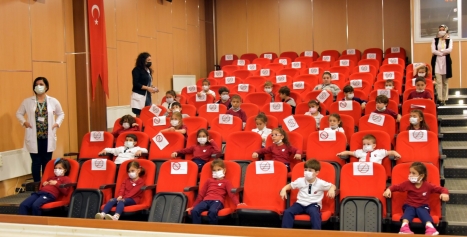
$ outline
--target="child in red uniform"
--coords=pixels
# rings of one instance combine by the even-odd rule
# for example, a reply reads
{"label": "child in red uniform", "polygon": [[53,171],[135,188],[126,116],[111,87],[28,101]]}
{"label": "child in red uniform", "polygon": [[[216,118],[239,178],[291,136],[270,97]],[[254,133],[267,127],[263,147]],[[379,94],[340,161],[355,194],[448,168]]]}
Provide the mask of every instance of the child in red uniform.
{"label": "child in red uniform", "polygon": [[165,129],[161,130],[161,132],[170,132],[168,131],[176,132],[180,133],[184,135],[185,139],[187,138],[187,128],[183,123],[182,117],[183,119],[183,117],[181,113],[179,112],[173,112],[170,123],[169,127]]}
{"label": "child in red uniform", "polygon": [[408,223],[414,219],[412,218],[418,217],[425,226],[425,235],[437,235],[439,234],[433,226],[433,220],[429,213],[430,211],[428,204],[432,193],[439,193],[442,201],[449,201],[449,193],[446,188],[434,185],[428,182],[423,182],[427,180],[427,170],[424,164],[420,162],[414,162],[410,167],[410,173],[408,177],[409,180],[397,185],[392,185],[384,192],[383,196],[387,198],[391,198],[391,192],[407,192],[407,199],[403,207],[404,213],[402,217],[402,224],[399,234],[413,234],[409,227]]}
{"label": "child in red uniform", "polygon": [[240,107],[241,103],[241,97],[238,95],[234,95],[233,97],[232,95],[231,103],[232,107],[225,113],[241,118],[239,119],[242,119],[243,125],[244,128],[246,123],[247,118],[246,114]]}
{"label": "child in red uniform", "polygon": [[295,114],[296,103],[294,99],[291,97],[290,96],[290,89],[286,86],[284,86],[280,88],[278,92],[282,102],[289,104],[292,108],[292,114]]}
{"label": "child in red uniform", "polygon": [[415,80],[415,82],[416,90],[411,92],[408,97],[407,100],[418,98],[427,99],[432,99],[431,94],[427,91],[425,90],[426,86],[426,79],[423,77],[417,77]]}
{"label": "child in red uniform", "polygon": [[428,125],[427,125],[425,121],[423,112],[421,110],[415,109],[410,112],[410,116],[409,121],[410,119],[410,124],[407,129],[408,130],[430,130]]}
{"label": "child in red uniform", "polygon": [[231,102],[229,94],[230,92],[228,88],[226,87],[220,87],[218,93],[219,91],[220,98],[221,99],[216,102],[218,104],[222,104],[226,106],[228,110],[231,106]]}
{"label": "child in red uniform", "polygon": [[[112,220],[117,221],[123,212],[125,206],[129,206],[138,204],[142,198],[143,192],[142,188],[145,182],[141,177],[144,176],[145,172],[144,168],[136,161],[130,161],[127,165],[128,178],[124,180],[119,190],[118,197],[110,199],[108,203],[106,203],[101,213],[97,213],[95,216],[96,219],[101,219]],[[108,214],[114,206],[116,206],[116,210],[114,215]]]}
{"label": "child in red uniform", "polygon": [[31,194],[31,196],[26,199],[20,204],[19,209],[19,215],[29,215],[31,211],[33,215],[40,216],[42,213],[41,208],[44,204],[55,201],[60,195],[64,195],[68,192],[68,188],[59,187],[63,184],[67,184],[70,183],[69,175],[70,167],[70,163],[65,159],[61,159],[59,158],[55,160],[54,172],[55,176],[49,178],[43,183],[39,191]]}
{"label": "child in red uniform", "polygon": [[136,119],[133,116],[129,115],[124,115],[120,120],[119,122],[122,127],[119,129],[111,133],[113,134],[116,139],[121,133],[131,131],[140,131],[139,124],[136,123]]}
{"label": "child in red uniform", "polygon": [[212,155],[217,155],[221,153],[221,151],[213,139],[209,140],[209,135],[207,129],[200,129],[197,133],[197,138],[198,144],[172,153],[171,157],[175,158],[180,154],[193,154],[194,159],[193,157],[192,161],[198,165],[198,172],[201,172],[202,167],[210,160]]}
{"label": "child in red uniform", "polygon": [[298,149],[290,145],[286,132],[281,128],[273,129],[271,136],[274,144],[266,148],[263,148],[257,151],[252,154],[252,158],[257,159],[259,155],[272,154],[272,159],[284,163],[287,167],[289,173],[290,171],[290,156],[294,154],[294,158],[300,160],[301,158],[301,151]]}
{"label": "child in red uniform", "polygon": [[226,171],[224,163],[221,159],[216,159],[211,163],[212,175],[213,178],[209,179],[204,183],[202,188],[198,194],[197,198],[194,203],[193,207],[187,208],[187,212],[191,210],[192,219],[194,224],[201,224],[201,213],[207,210],[208,212],[209,224],[218,224],[218,214],[219,210],[223,209],[226,195],[229,195],[232,201],[237,205],[245,205],[239,202],[238,198],[231,191],[233,187],[230,181],[226,179],[224,179]]}
{"label": "child in red uniform", "polygon": [[375,100],[376,104],[376,110],[372,112],[382,114],[387,114],[393,117],[397,121],[395,122],[399,122],[401,118],[401,115],[389,109],[387,109],[387,104],[388,106],[389,101],[388,97],[384,95],[378,95]]}

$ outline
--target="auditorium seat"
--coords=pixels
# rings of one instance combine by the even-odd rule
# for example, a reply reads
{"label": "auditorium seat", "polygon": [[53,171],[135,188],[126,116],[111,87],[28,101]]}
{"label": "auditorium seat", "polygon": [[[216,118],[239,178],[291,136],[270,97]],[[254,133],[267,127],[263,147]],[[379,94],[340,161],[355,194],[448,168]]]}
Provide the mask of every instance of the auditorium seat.
{"label": "auditorium seat", "polygon": [[140,118],[143,122],[144,127],[145,126],[145,122],[154,117],[162,116],[166,113],[167,109],[164,107],[159,105],[155,105],[154,108],[151,104],[150,106],[145,106],[141,111]]}
{"label": "auditorium seat", "polygon": [[[402,102],[404,102],[408,101],[408,98],[411,93],[417,90],[414,88],[405,88],[403,95],[403,98]],[[432,89],[427,87],[425,90],[431,95],[432,99],[426,99],[424,100],[429,100],[433,102],[434,103],[435,103],[433,99],[435,98],[434,95],[434,93]],[[421,98],[416,98],[419,99],[423,99]]]}
{"label": "auditorium seat", "polygon": [[266,53],[262,53],[259,57],[260,58],[268,58],[272,61],[279,56],[276,53],[272,52],[264,52]]}
{"label": "auditorium seat", "polygon": [[271,101],[271,97],[268,93],[264,92],[255,92],[247,94],[244,99],[244,103],[250,103],[255,104],[260,108],[266,104],[269,104]]}
{"label": "auditorium seat", "polygon": [[[347,139],[347,142],[350,143],[355,130],[354,120],[352,116],[344,114],[340,114],[341,120],[341,125],[344,130],[345,135]],[[326,116],[325,116],[321,119],[320,124],[319,130],[323,130],[330,127],[329,124],[329,115],[328,115]]]}
{"label": "auditorium seat", "polygon": [[199,96],[195,94],[188,98],[188,103],[194,105],[197,109],[204,105],[206,105],[212,103],[213,103],[215,98],[210,94],[202,94]]}
{"label": "auditorium seat", "polygon": [[227,108],[225,105],[221,104],[206,104],[208,105],[204,105],[198,108],[198,117],[202,117],[206,119],[208,122],[208,126],[210,126],[210,124],[213,118],[214,118],[220,114],[225,114],[227,110]]}
{"label": "auditorium seat", "polygon": [[285,51],[287,52],[282,52],[280,55],[280,57],[287,57],[291,59],[293,62],[298,56],[299,55],[295,52],[291,51]]}
{"label": "auditorium seat", "polygon": [[[148,138],[152,138],[156,135],[162,130],[170,127],[171,126],[170,121],[171,121],[171,117],[169,116],[166,117],[162,116],[160,117],[156,117],[148,119],[145,124],[146,124],[144,131],[144,133],[148,135],[150,137]],[[165,119],[165,125],[164,122],[164,117]]]}
{"label": "auditorium seat", "polygon": [[[390,110],[391,109],[393,109],[397,108],[397,109],[392,111],[398,112],[399,108],[398,110],[398,107],[400,103],[400,96],[397,90],[393,89],[391,89],[389,93],[384,95],[386,95],[388,97],[389,101],[394,101],[394,103],[389,102],[389,106],[391,106]],[[378,95],[378,90],[380,89],[375,89],[369,93],[369,100],[372,101],[376,100],[376,98]],[[388,93],[385,91],[383,91],[383,93]],[[374,109],[370,111],[370,112],[374,111]],[[386,90],[385,88],[384,90]],[[394,107],[395,106],[397,107]]]}
{"label": "auditorium seat", "polygon": [[256,64],[261,65],[262,69],[263,68],[268,64],[272,62],[273,61],[267,58],[257,58],[253,60],[252,63],[252,64]]}
{"label": "auditorium seat", "polygon": [[[296,108],[295,111],[295,115],[303,115],[308,112],[309,112],[309,105],[308,107],[309,100],[301,103],[298,103]],[[320,104],[320,114],[324,115],[325,117],[326,113],[327,109],[326,110],[325,106],[326,105]]]}
{"label": "auditorium seat", "polygon": [[370,65],[375,67],[377,73],[377,70],[378,72],[380,65],[381,67],[381,61],[379,61],[376,59],[361,59],[358,63],[357,65],[359,66],[364,65]]}
{"label": "auditorium seat", "polygon": [[379,48],[371,48],[364,50],[364,51],[362,55],[362,59],[374,59],[378,60],[378,66],[377,70],[379,67],[379,65],[381,65],[383,57],[383,51]]}
{"label": "auditorium seat", "polygon": [[417,109],[423,111],[424,114],[431,114],[435,116],[437,116],[437,106],[432,100],[422,99],[411,99],[413,100],[408,100],[403,103],[402,106],[402,115],[404,115],[409,114],[411,110]]}
{"label": "auditorium seat", "polygon": [[300,75],[300,73],[299,69],[289,68],[284,68],[276,72],[276,75],[286,75],[292,77],[290,78],[294,78],[299,75]]}
{"label": "auditorium seat", "polygon": [[[375,82],[374,81],[374,85],[373,90],[382,89],[386,89],[385,86],[386,81],[384,80],[380,80]],[[394,90],[396,90],[398,92],[402,92],[402,81],[399,81],[393,80]]]}
{"label": "auditorium seat", "polygon": [[[438,121],[437,117],[435,115],[428,113],[424,113],[424,120],[427,125],[428,126],[430,131],[434,132],[435,134],[439,134]],[[410,126],[410,122],[409,120],[411,115],[409,114],[411,113],[406,113],[408,114],[403,115],[400,121],[400,131],[406,131],[410,130],[407,128]]]}
{"label": "auditorium seat", "polygon": [[[289,104],[282,102],[276,102],[272,103],[266,104],[261,108],[261,111],[267,115],[270,115],[276,117],[278,121],[279,125],[283,124],[283,119],[291,115],[292,115],[292,108]],[[282,108],[282,111],[277,111],[277,109],[281,110],[279,109]],[[271,107],[273,107],[273,109],[271,112]]]}
{"label": "auditorium seat", "polygon": [[240,58],[240,59],[249,60],[249,62],[253,62],[254,60],[255,59],[259,57],[256,54],[252,53],[244,53],[246,54],[242,54]]}
{"label": "auditorium seat", "polygon": [[[219,114],[211,120],[210,125],[210,130],[219,132],[221,135],[223,143],[224,142],[225,142],[228,136],[232,133],[238,131],[242,131],[243,125],[243,124],[242,120],[238,117],[225,114]],[[232,124],[221,124],[219,120],[221,119],[226,122],[232,119]]]}
{"label": "auditorium seat", "polygon": [[126,135],[130,134],[134,134],[137,138],[137,144],[139,147],[148,149],[149,143],[149,135],[143,132],[132,131],[130,132],[125,132],[120,134],[117,138],[115,143],[115,147],[124,146],[125,138],[126,140]]}
{"label": "auditorium seat", "polygon": [[[335,162],[343,166],[345,163],[345,161],[337,156],[337,153],[341,152],[346,150],[346,146],[347,142],[346,135],[340,132],[336,132],[336,139],[333,141],[320,141],[320,135],[327,138],[330,135],[320,134],[320,130],[312,133],[308,136],[308,140],[306,150],[306,160],[312,159],[316,159],[320,161],[328,161]],[[322,132],[328,132],[327,130]]]}
{"label": "auditorium seat", "polygon": [[354,56],[358,59],[356,60],[360,60],[361,56],[361,51],[357,49],[346,49],[348,50],[343,50],[341,54],[341,57],[345,55]]}
{"label": "auditorium seat", "polygon": [[220,60],[220,66],[221,68],[227,65],[231,65],[233,61],[234,60],[238,59],[238,56],[234,54],[226,54],[228,55],[223,55]]}
{"label": "auditorium seat", "polygon": [[240,78],[242,80],[243,80],[253,75],[253,74],[250,70],[244,69],[240,69],[235,71],[234,71],[228,76],[234,76]]}
{"label": "auditorium seat", "polygon": [[319,56],[318,52],[314,51],[305,51],[301,52],[299,56],[302,57],[309,57],[313,59],[313,61],[316,61],[319,57]]}
{"label": "auditorium seat", "polygon": [[[396,131],[396,124],[395,120],[392,116],[385,114],[381,114],[371,113],[365,115],[360,118],[359,127],[359,132],[370,130],[378,130],[386,132],[389,136],[391,140],[392,145],[395,145],[395,140],[394,142]],[[382,126],[380,126],[374,123],[379,123],[382,121]],[[384,120],[383,122],[382,120],[383,118],[380,116],[384,116]],[[369,122],[370,118],[372,122]]]}
{"label": "auditorium seat", "polygon": [[[277,118],[271,115],[266,115],[267,119],[266,128],[274,129],[279,127],[279,124]],[[246,125],[244,129],[244,131],[250,131],[253,129],[257,128],[256,123],[255,116],[252,116],[247,119]]]}
{"label": "auditorium seat", "polygon": [[[85,134],[82,139],[79,153],[73,152],[65,153],[64,156],[77,156],[77,161],[81,164],[87,160],[93,158],[99,157],[98,153],[102,151],[105,148],[110,148],[114,146],[114,137],[111,133],[103,131],[92,131]],[[94,139],[100,140],[101,135],[103,137],[102,141],[95,141]],[[91,141],[91,136],[94,136],[93,141]],[[108,160],[109,156],[105,156]]]}
{"label": "auditorium seat", "polygon": [[171,155],[172,153],[182,149],[185,147],[185,137],[181,133],[175,132],[163,132],[162,134],[169,144],[162,149],[160,149],[157,145],[155,140],[160,141],[164,139],[156,135],[151,141],[148,158],[150,161],[154,163],[157,168],[155,176],[155,180],[158,180],[159,171],[160,166],[166,161],[171,159]]}
{"label": "auditorium seat", "polygon": [[258,133],[250,131],[239,131],[230,133],[227,137],[224,157],[225,160],[234,161],[255,161],[252,157],[253,152],[257,151],[257,150],[261,149],[262,139]]}
{"label": "auditorium seat", "polygon": [[[313,100],[317,100],[318,94],[319,96],[322,91],[323,90],[315,90],[317,91],[312,91],[307,94],[303,99],[305,102],[308,101]],[[327,108],[325,109],[330,108],[330,107],[333,102],[333,96],[332,94],[322,103],[319,104],[325,104],[323,105]]]}
{"label": "auditorium seat", "polygon": [[196,94],[196,93],[201,91],[202,90],[200,86],[193,85],[191,86],[183,87],[181,93],[182,96],[186,98],[185,99],[189,98],[190,96]]}
{"label": "auditorium seat", "polygon": [[279,63],[283,64],[285,68],[289,68],[288,67],[291,63],[293,60],[291,58],[287,57],[278,57],[273,60],[273,63]]}
{"label": "auditorium seat", "polygon": [[304,153],[306,153],[306,148],[308,139],[308,135],[317,130],[315,119],[311,118],[307,115],[302,114],[298,115],[298,114],[292,116],[293,120],[285,122],[284,120],[284,124],[282,127],[284,130],[290,134],[290,132],[297,133],[301,134],[303,137],[303,143]]}
{"label": "auditorium seat", "polygon": [[[115,132],[122,128],[122,125],[120,123],[121,118],[117,118],[119,119],[115,120],[114,125],[112,131],[113,132]],[[134,120],[135,118],[137,124],[138,124],[140,130],[138,131],[142,131],[143,126],[143,122],[142,122],[141,118],[134,117]],[[132,124],[129,125],[132,126]]]}
{"label": "auditorium seat", "polygon": [[[402,84],[403,82],[403,72],[393,71],[381,71],[381,69],[379,73],[377,76],[377,81],[381,81],[390,80],[397,81]],[[396,65],[386,65],[389,66],[398,66]]]}
{"label": "auditorium seat", "polygon": [[[353,101],[337,101],[331,104],[331,106],[329,109],[329,113],[331,114],[336,113],[340,115],[348,115],[354,118],[354,126],[358,127],[359,125],[359,120],[362,114],[361,106],[358,102],[351,100]],[[352,108],[351,110],[347,110],[346,105],[347,107],[347,103],[352,103]]]}
{"label": "auditorium seat", "polygon": [[199,129],[208,129],[208,123],[206,119],[202,117],[186,117],[188,118],[183,118],[183,124],[187,127],[187,131],[188,135],[192,134],[193,133],[197,133]]}
{"label": "auditorium seat", "polygon": [[398,72],[404,75],[404,68],[406,67],[396,64],[385,64],[387,65],[383,65],[379,68],[379,72]]}
{"label": "auditorium seat", "polygon": [[241,66],[233,65],[227,65],[223,67],[222,66],[222,70],[223,70],[225,74],[224,77],[227,76],[232,75],[233,72],[239,70],[243,69],[242,68]]}
{"label": "auditorium seat", "polygon": [[397,164],[409,162],[413,162],[417,161],[430,163],[436,166],[438,170],[442,170],[443,157],[444,157],[439,149],[438,135],[431,131],[421,130],[415,130],[411,131],[403,131],[399,133],[396,140],[396,144],[395,149],[402,157],[396,161]]}
{"label": "auditorium seat", "polygon": [[[215,131],[209,130],[208,132],[210,141],[211,140],[214,140],[219,149],[220,151],[222,147],[222,138],[220,133]],[[188,135],[186,143],[185,148],[189,148],[193,146],[198,144],[197,137],[197,132],[195,133],[191,133]],[[193,155],[194,154],[185,154],[184,160],[191,160],[194,158]]]}
{"label": "auditorium seat", "polygon": [[[341,66],[339,66],[339,61],[337,61],[334,63],[334,65],[328,70],[332,73],[338,73],[342,74],[347,78],[349,77],[350,73],[350,71],[351,67]],[[337,62],[337,65],[336,63]]]}
{"label": "auditorium seat", "polygon": [[266,64],[263,68],[268,69],[270,69],[270,70],[275,72],[277,74],[278,71],[286,67],[283,64],[279,63],[270,63]]}

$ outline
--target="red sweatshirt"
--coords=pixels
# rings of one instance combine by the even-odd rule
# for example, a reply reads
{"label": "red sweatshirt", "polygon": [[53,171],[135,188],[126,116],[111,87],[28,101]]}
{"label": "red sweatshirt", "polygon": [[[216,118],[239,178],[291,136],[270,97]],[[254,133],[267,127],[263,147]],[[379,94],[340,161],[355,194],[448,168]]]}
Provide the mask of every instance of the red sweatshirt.
{"label": "red sweatshirt", "polygon": [[229,109],[231,108],[231,99],[229,98],[226,102],[222,102],[222,100],[219,100],[215,103],[218,104],[222,104],[226,106],[228,110]]}
{"label": "red sweatshirt", "polygon": [[427,91],[426,90],[422,92],[412,91],[409,95],[407,99],[407,100],[419,98],[426,99],[432,99],[431,94]]}
{"label": "red sweatshirt", "polygon": [[127,129],[125,129],[122,127],[116,131],[114,132],[112,132],[112,133],[116,139],[121,133],[132,131],[140,131],[139,126],[133,126],[135,127],[131,127]]}
{"label": "red sweatshirt", "polygon": [[246,123],[247,117],[245,112],[241,109],[238,110],[240,111],[235,112],[232,108],[230,109],[225,113],[228,114],[238,117],[242,119],[242,122]]}
{"label": "red sweatshirt", "polygon": [[137,204],[139,203],[141,198],[142,198],[143,192],[144,191],[140,189],[144,186],[144,181],[142,178],[138,178],[135,182],[129,178],[128,178],[123,181],[123,182],[119,190],[118,196],[122,196],[122,198],[132,198]]}
{"label": "red sweatshirt", "polygon": [[290,163],[290,156],[292,155],[299,154],[303,153],[300,150],[292,146],[287,146],[284,144],[280,146],[274,144],[270,146],[269,147],[261,149],[255,152],[259,154],[259,155],[268,154],[272,154],[272,159],[284,163]]}
{"label": "red sweatshirt", "polygon": [[379,110],[372,111],[375,113],[382,114],[386,114],[391,116],[395,119],[397,119],[398,114],[390,109],[386,108],[386,110],[382,111],[377,111]]}
{"label": "red sweatshirt", "polygon": [[[185,134],[181,134],[185,137],[185,139],[187,138],[188,130],[186,125],[183,125],[179,128],[175,128],[174,126],[175,130],[180,130],[184,129],[186,131]],[[169,128],[173,127],[170,123],[167,128]]]}
{"label": "red sweatshirt", "polygon": [[402,192],[407,191],[407,199],[404,203],[416,208],[417,208],[423,205],[429,205],[430,194],[435,193],[439,193],[450,194],[446,188],[434,185],[425,181],[422,183],[421,187],[417,189],[414,184],[407,180],[407,181],[397,185],[393,185],[389,187],[391,192]]}
{"label": "red sweatshirt", "polygon": [[230,181],[224,178],[224,179],[219,180],[212,178],[207,180],[198,194],[198,196],[193,205],[194,208],[197,205],[202,201],[214,200],[219,201],[224,205],[225,198],[228,193],[232,201],[236,205],[240,204],[237,196],[232,193],[231,190],[233,187]]}
{"label": "red sweatshirt", "polygon": [[211,159],[211,155],[214,154],[219,155],[221,152],[218,147],[216,143],[214,141],[212,142],[206,143],[203,147],[199,144],[177,151],[176,150],[177,154],[193,154],[193,158],[198,158],[207,162]]}
{"label": "red sweatshirt", "polygon": [[52,180],[56,180],[58,182],[54,185],[50,185],[42,186],[40,189],[40,191],[49,193],[53,195],[56,199],[61,195],[59,194],[66,195],[67,192],[69,188],[59,188],[60,185],[70,183],[71,181],[68,176],[64,176],[56,177],[58,176],[54,176],[49,178],[48,177],[47,182],[48,182]]}

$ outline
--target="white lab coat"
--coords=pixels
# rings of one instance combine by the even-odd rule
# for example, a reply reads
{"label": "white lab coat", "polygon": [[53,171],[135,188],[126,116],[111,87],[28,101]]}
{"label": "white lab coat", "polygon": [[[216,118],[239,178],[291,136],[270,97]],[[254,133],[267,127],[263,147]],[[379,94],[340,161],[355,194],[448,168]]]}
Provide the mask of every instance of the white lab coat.
{"label": "white lab coat", "polygon": [[[35,116],[35,112],[37,105],[36,96],[31,96],[33,97],[26,98],[22,103],[16,113],[16,116],[22,126],[26,121],[29,122],[32,128],[25,128],[24,146],[28,151],[30,153],[38,153],[37,140],[37,134]],[[56,132],[57,128],[51,129],[56,122],[60,126],[64,119],[64,113],[60,104],[58,100],[50,96],[46,96],[47,103],[48,123],[48,143],[47,152],[53,152],[56,148],[56,139],[57,141]],[[27,120],[24,117],[25,113],[27,116]],[[57,117],[55,120],[55,115]]]}

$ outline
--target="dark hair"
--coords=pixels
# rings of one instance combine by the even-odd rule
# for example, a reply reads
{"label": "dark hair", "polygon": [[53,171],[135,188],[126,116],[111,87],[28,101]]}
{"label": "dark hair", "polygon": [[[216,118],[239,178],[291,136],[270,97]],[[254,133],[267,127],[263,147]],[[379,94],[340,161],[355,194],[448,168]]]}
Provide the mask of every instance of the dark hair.
{"label": "dark hair", "polygon": [[124,125],[123,124],[126,119],[130,125],[130,126],[137,121],[136,120],[132,115],[125,115],[121,117],[120,122],[119,120],[120,125]]}
{"label": "dark hair", "polygon": [[324,75],[329,75],[332,79],[332,74],[328,71],[327,71],[323,73],[322,77],[324,77]]}
{"label": "dark hair", "polygon": [[234,99],[238,99],[241,103],[242,101],[242,100],[240,96],[236,94],[231,97],[231,101],[233,101]]}
{"label": "dark hair", "polygon": [[176,94],[174,90],[169,90],[166,92],[166,96],[168,94],[174,96],[172,97],[176,97]]}
{"label": "dark hair", "polygon": [[212,161],[211,164],[211,169],[212,169],[216,166],[218,166],[224,169],[225,169],[225,164],[223,160],[221,159],[216,159]]}
{"label": "dark hair", "polygon": [[290,146],[290,144],[287,133],[281,128],[276,128],[271,131],[278,131],[280,134],[284,136],[284,139],[283,137],[282,141],[286,146]]}
{"label": "dark hair", "polygon": [[127,134],[125,138],[131,138],[135,141],[137,142],[137,140],[138,140],[136,135],[132,134]]}
{"label": "dark hair", "polygon": [[304,163],[304,168],[309,168],[315,170],[315,172],[321,171],[320,170],[321,166],[319,161],[313,158],[308,160]]}
{"label": "dark hair", "polygon": [[[146,61],[148,57],[152,57],[151,56],[150,54],[146,52],[143,52],[138,55],[138,56],[135,63],[135,67],[137,67],[141,69],[145,70],[146,66]],[[152,75],[153,74],[153,70],[154,69],[150,68],[149,69]]]}
{"label": "dark hair", "polygon": [[210,81],[208,79],[204,79],[202,82],[202,84],[205,82],[209,83],[207,84],[210,85]]}
{"label": "dark hair", "polygon": [[46,87],[45,93],[46,92],[49,90],[49,84],[48,80],[44,77],[38,77],[34,80],[33,85],[33,87],[32,85],[34,93],[37,94],[34,89],[35,89],[36,83],[38,81],[42,80],[44,83]]}
{"label": "dark hair", "polygon": [[230,93],[230,91],[227,87],[223,86],[224,87],[220,87],[218,91],[220,96],[221,95],[222,95],[223,92],[227,92]]}
{"label": "dark hair", "polygon": [[422,81],[425,85],[426,83],[426,79],[424,77],[420,77],[418,76],[415,80],[415,84],[418,82]]}
{"label": "dark hair", "polygon": [[70,166],[71,168],[69,161],[67,159],[61,158],[56,158],[59,160],[55,162],[54,167],[54,169],[57,164],[61,164],[62,166],[66,171],[64,174],[64,176],[68,176],[70,171]]}
{"label": "dark hair", "polygon": [[264,83],[264,87],[268,86],[269,87],[273,87],[273,83],[271,81],[267,81]]}
{"label": "dark hair", "polygon": [[255,117],[255,121],[259,119],[260,120],[264,123],[267,123],[268,119],[266,115],[262,112],[261,112]]}
{"label": "dark hair", "polygon": [[[420,122],[420,129],[423,130],[430,130],[429,127],[425,121],[424,114],[421,110],[417,109],[410,111],[410,113],[417,113],[418,115],[422,120]],[[413,130],[415,129],[413,125],[411,123],[406,130]]]}
{"label": "dark hair", "polygon": [[347,85],[343,88],[343,92],[345,93],[354,92],[354,88],[352,86],[348,85]]}
{"label": "dark hair", "polygon": [[372,140],[375,145],[376,143],[376,137],[371,134],[369,134],[365,135],[362,139],[363,140]]}
{"label": "dark hair", "polygon": [[389,98],[385,95],[378,95],[375,100],[376,103],[382,103],[386,105],[388,104],[389,100]]}
{"label": "dark hair", "polygon": [[173,108],[175,106],[179,106],[181,109],[182,107],[181,103],[180,103],[176,101],[172,103],[171,108]]}
{"label": "dark hair", "polygon": [[290,96],[290,89],[286,86],[284,86],[280,88],[278,92],[280,93],[278,94],[283,94],[287,96]]}
{"label": "dark hair", "polygon": [[308,102],[308,106],[311,107],[311,105],[315,105],[319,107],[318,108],[317,111],[320,112],[321,112],[320,102],[317,100],[311,99],[313,100],[311,100]]}
{"label": "dark hair", "polygon": [[335,113],[331,114],[330,113],[328,120],[331,116],[332,117],[336,118],[339,122],[338,128],[339,127],[343,127],[343,123],[339,114]]}
{"label": "dark hair", "polygon": [[127,165],[127,172],[129,172],[129,170],[132,166],[133,167],[137,169],[140,169],[139,177],[141,177],[145,175],[145,171],[144,167],[141,166],[138,161],[132,160],[134,161],[129,162]]}
{"label": "dark hair", "polygon": [[394,85],[394,80],[392,79],[388,79],[390,80],[386,80],[385,83],[385,84],[389,82],[392,83],[393,87]]}
{"label": "dark hair", "polygon": [[426,181],[427,179],[427,171],[426,167],[423,163],[419,162],[413,162],[410,167],[410,168],[414,168],[419,174],[420,175],[424,175],[423,179],[421,180]]}

